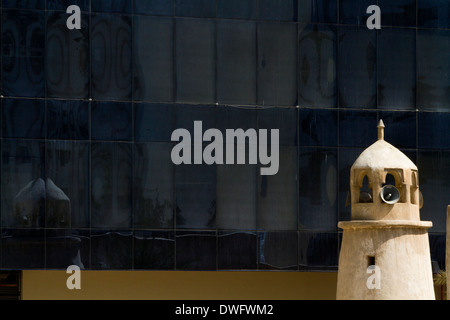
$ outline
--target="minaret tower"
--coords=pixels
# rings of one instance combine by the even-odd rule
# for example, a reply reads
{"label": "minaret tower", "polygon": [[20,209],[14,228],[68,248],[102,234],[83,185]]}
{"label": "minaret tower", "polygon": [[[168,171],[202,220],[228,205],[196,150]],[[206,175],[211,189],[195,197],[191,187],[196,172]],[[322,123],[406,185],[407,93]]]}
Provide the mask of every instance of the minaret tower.
{"label": "minaret tower", "polygon": [[410,159],[396,148],[384,140],[384,123],[380,120],[378,127],[378,140],[361,153],[351,168],[350,183],[351,220],[339,222],[338,227],[344,230],[340,251],[337,290],[337,300],[357,299],[364,300],[435,299],[428,234],[428,228],[433,227],[431,222],[420,221],[421,198],[419,188],[418,169]]}

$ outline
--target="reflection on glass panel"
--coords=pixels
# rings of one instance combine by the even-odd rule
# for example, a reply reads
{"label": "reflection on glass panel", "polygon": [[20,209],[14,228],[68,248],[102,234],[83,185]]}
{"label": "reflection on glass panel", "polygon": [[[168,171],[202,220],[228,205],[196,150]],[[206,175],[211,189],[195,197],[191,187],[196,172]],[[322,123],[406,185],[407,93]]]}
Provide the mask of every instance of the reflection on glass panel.
{"label": "reflection on glass panel", "polygon": [[82,270],[90,268],[89,260],[90,258],[90,232],[87,230],[61,229],[50,229],[46,231],[45,244],[46,268],[51,269],[62,269],[66,270],[69,265],[77,265]]}
{"label": "reflection on glass panel", "polygon": [[299,129],[300,145],[305,146],[337,146],[337,142],[338,114],[337,110],[313,109],[305,109],[301,108],[299,112]]}
{"label": "reflection on glass panel", "polygon": [[43,141],[33,140],[2,140],[2,166],[1,183],[2,191],[1,195],[2,211],[2,226],[45,227],[45,156],[44,149],[45,145]]}
{"label": "reflection on glass panel", "polygon": [[92,11],[99,12],[105,12],[126,13],[131,13],[132,5],[132,1],[126,0],[93,0],[95,1],[91,1]]}
{"label": "reflection on glass panel", "polygon": [[299,234],[299,266],[300,270],[320,271],[333,270],[337,272],[339,251],[338,242],[338,233],[301,232]]}
{"label": "reflection on glass panel", "polygon": [[174,100],[173,79],[173,20],[168,18],[140,16],[135,16],[133,20],[133,100],[141,101],[170,102]]}
{"label": "reflection on glass panel", "polygon": [[2,3],[3,8],[18,8],[37,9],[44,9],[45,7],[45,0],[3,0]]}
{"label": "reflection on glass panel", "polygon": [[419,110],[450,111],[450,74],[448,71],[450,68],[450,56],[447,54],[450,49],[450,30],[417,30],[417,64],[418,72],[417,95],[417,105]]}
{"label": "reflection on glass panel", "polygon": [[448,178],[450,175],[450,153],[447,151],[418,151],[418,162],[420,189],[423,197],[423,208],[420,210],[421,220],[433,222],[433,232],[446,232],[446,211],[450,201],[450,187],[448,183]]}
{"label": "reflection on glass panel", "polygon": [[416,140],[416,129],[417,127],[416,122],[417,118],[415,112],[403,112],[379,111],[379,119],[382,119],[385,125],[386,126],[384,130],[385,134],[385,140],[391,144],[398,148],[413,148],[415,149],[417,145]]}
{"label": "reflection on glass panel", "polygon": [[177,232],[176,237],[176,270],[216,270],[216,260],[217,252],[216,241],[217,241],[215,232]]}
{"label": "reflection on glass panel", "polygon": [[259,105],[288,106],[296,105],[297,97],[297,83],[296,79],[297,73],[297,25],[293,23],[274,23],[265,22],[258,24],[257,32],[258,34],[258,55],[257,80],[258,86],[257,95],[258,93],[257,102]]}
{"label": "reflection on glass panel", "polygon": [[258,269],[279,270],[297,270],[298,266],[298,237],[297,232],[260,232],[258,235]]}
{"label": "reflection on glass panel", "polygon": [[93,140],[103,140],[126,141],[132,140],[132,107],[131,103],[107,102],[93,102],[91,105],[91,132]]}
{"label": "reflection on glass panel", "polygon": [[206,0],[185,0],[181,1],[177,1],[176,6],[176,15],[179,16],[191,17],[216,18],[216,9],[217,11],[216,1]]}
{"label": "reflection on glass panel", "polygon": [[256,181],[257,170],[256,165],[219,165],[217,168],[217,227],[221,229],[243,229],[252,230],[256,229]]}
{"label": "reflection on glass panel", "polygon": [[376,89],[377,85],[376,72],[376,34],[375,30],[370,30],[366,27],[344,26],[339,27],[339,50],[338,54],[340,58],[338,63],[339,91],[339,103],[340,107],[353,108],[376,108]]}
{"label": "reflection on glass panel", "polygon": [[378,34],[378,104],[381,109],[415,109],[416,89],[416,56],[415,52],[416,44],[416,30],[412,29],[396,29],[382,28]]}
{"label": "reflection on glass panel", "polygon": [[48,141],[46,148],[46,222],[46,227],[61,227],[65,226],[80,227],[88,227],[90,226],[89,167],[89,144],[85,142],[59,141]]}
{"label": "reflection on glass panel", "polygon": [[131,20],[128,16],[107,14],[93,14],[91,18],[91,50],[92,72],[91,76],[92,86],[92,98],[96,99],[113,100],[119,99],[123,100],[127,100],[131,99],[132,72],[131,63],[132,43],[131,28]]}
{"label": "reflection on glass panel", "polygon": [[46,29],[46,49],[45,53],[46,65],[46,82],[47,96],[52,97],[75,98],[89,98],[89,15],[81,15],[81,29],[68,30],[66,24],[68,14],[60,12],[55,12],[47,14]]}
{"label": "reflection on glass panel", "polygon": [[268,130],[268,134],[275,129],[279,130],[279,144],[287,146],[296,146],[298,141],[297,132],[297,108],[266,108],[264,109],[260,109],[257,111],[258,125],[258,129],[264,129]]}
{"label": "reflection on glass panel", "polygon": [[450,114],[446,113],[436,113],[418,112],[418,148],[435,149],[450,149]]}
{"label": "reflection on glass panel", "polygon": [[174,232],[170,231],[159,231],[137,230],[134,233],[133,243],[134,260],[133,269],[162,270],[167,270],[174,269],[175,265],[175,245]]}
{"label": "reflection on glass panel", "polygon": [[216,103],[215,81],[216,77],[215,72],[215,41],[216,29],[215,22],[210,20],[185,19],[181,18],[176,20],[176,60],[177,102],[206,103]]}
{"label": "reflection on glass panel", "polygon": [[41,100],[35,100],[3,99],[2,122],[3,138],[26,138],[39,139],[45,137],[45,101]]}
{"label": "reflection on glass panel", "polygon": [[252,232],[220,232],[218,236],[218,245],[217,252],[218,256],[217,260],[218,269],[227,270],[251,270],[257,268],[256,258],[257,252],[257,242],[256,233]]}
{"label": "reflection on glass panel", "polygon": [[67,8],[71,5],[76,5],[80,7],[81,11],[89,11],[90,9],[90,1],[88,0],[46,0],[47,11],[48,10],[62,10],[66,11]]}
{"label": "reflection on glass panel", "polygon": [[11,10],[3,10],[1,22],[2,42],[2,91],[4,95],[10,96],[45,97],[44,64],[45,38],[44,32],[45,28],[45,16],[43,11]]}
{"label": "reflection on glass panel", "polygon": [[297,15],[298,7],[297,0],[258,0],[258,11],[259,13],[258,18],[262,20],[292,21],[297,21]]}
{"label": "reflection on glass panel", "polygon": [[279,152],[279,172],[275,175],[258,175],[258,216],[257,220],[259,229],[270,230],[297,230],[297,224],[298,215],[297,200],[298,164],[297,147],[280,147]]}
{"label": "reflection on glass panel", "polygon": [[174,228],[174,211],[173,200],[174,196],[173,175],[173,165],[170,159],[170,155],[173,145],[169,143],[140,143],[135,145],[134,158],[133,202],[134,204],[133,208],[134,212],[133,221],[135,227],[146,228]]}
{"label": "reflection on glass panel", "polygon": [[345,110],[341,110],[339,113],[339,145],[347,147],[362,147],[366,148],[377,140],[377,132],[376,128],[378,123],[377,120],[377,115],[376,111]]}
{"label": "reflection on glass panel", "polygon": [[256,19],[257,9],[257,0],[217,0],[217,10],[219,18],[228,18],[249,19]]}
{"label": "reflection on glass panel", "polygon": [[117,143],[101,142],[92,144],[92,158],[91,189],[92,187],[91,202],[92,210],[91,219],[92,227],[98,228],[119,227],[131,227],[131,199],[132,177],[132,158],[131,145],[126,143]]}
{"label": "reflection on glass panel", "polygon": [[337,23],[337,0],[299,0],[298,17],[299,22],[312,23]]}
{"label": "reflection on glass panel", "polygon": [[417,0],[379,0],[377,4],[380,8],[382,13],[381,24],[391,26],[412,27],[416,27],[416,4]]}
{"label": "reflection on glass panel", "polygon": [[123,231],[119,230],[115,231],[91,230],[91,269],[116,269],[120,270],[132,268],[132,235],[131,231]]}
{"label": "reflection on glass panel", "polygon": [[[251,21],[218,20],[217,25],[217,50],[218,54],[217,59],[217,89],[218,87],[217,98],[218,102],[222,104],[238,104],[242,105],[255,104],[256,98],[256,23]],[[230,1],[226,0],[227,4]]]}
{"label": "reflection on glass panel", "polygon": [[417,9],[418,27],[435,28],[450,28],[450,3],[446,0],[417,0]]}
{"label": "reflection on glass panel", "polygon": [[299,167],[299,229],[314,230],[336,230],[337,226],[338,192],[337,188],[338,180],[338,168],[337,149],[313,148],[300,148],[299,155],[300,162]]}
{"label": "reflection on glass panel", "polygon": [[47,138],[52,139],[83,140],[89,139],[89,125],[90,105],[88,101],[66,100],[47,100],[46,105]]}
{"label": "reflection on glass panel", "polygon": [[1,267],[7,269],[40,269],[45,268],[45,229],[7,229],[3,228],[1,232],[1,263],[2,261]]}
{"label": "reflection on glass panel", "polygon": [[366,26],[367,18],[372,14],[367,14],[367,8],[371,5],[378,4],[372,0],[339,0],[339,19],[341,24],[349,24],[356,25],[354,24]]}
{"label": "reflection on glass panel", "polygon": [[337,102],[336,79],[336,28],[332,26],[320,25],[299,25],[299,76],[298,80],[299,86],[299,95],[298,102],[300,106],[331,107],[335,107]]}

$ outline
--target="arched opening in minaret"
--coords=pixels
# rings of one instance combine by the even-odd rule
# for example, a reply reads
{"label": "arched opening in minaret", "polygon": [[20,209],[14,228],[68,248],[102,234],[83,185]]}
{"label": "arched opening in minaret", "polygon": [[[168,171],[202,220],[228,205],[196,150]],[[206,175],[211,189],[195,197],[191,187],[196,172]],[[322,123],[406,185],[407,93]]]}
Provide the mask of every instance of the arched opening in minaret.
{"label": "arched opening in minaret", "polygon": [[369,179],[367,175],[365,175],[362,182],[362,187],[360,188],[359,199],[359,203],[373,203],[372,190],[370,187]]}
{"label": "arched opening in minaret", "polygon": [[413,171],[412,170],[411,177],[411,181],[410,194],[411,204],[416,204],[418,203],[417,198],[416,191],[418,188],[417,175],[416,177],[417,172]]}
{"label": "arched opening in minaret", "polygon": [[383,187],[387,185],[389,185],[396,186],[396,182],[395,178],[392,174],[388,173],[386,176],[385,183],[381,186]]}

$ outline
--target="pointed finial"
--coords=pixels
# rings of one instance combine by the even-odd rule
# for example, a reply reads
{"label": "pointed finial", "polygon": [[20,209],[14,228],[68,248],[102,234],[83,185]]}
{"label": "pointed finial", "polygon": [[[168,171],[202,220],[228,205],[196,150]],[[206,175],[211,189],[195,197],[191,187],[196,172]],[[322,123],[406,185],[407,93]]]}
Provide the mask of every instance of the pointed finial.
{"label": "pointed finial", "polygon": [[384,140],[384,130],[385,126],[382,120],[380,119],[378,126],[377,125],[378,131],[378,140]]}

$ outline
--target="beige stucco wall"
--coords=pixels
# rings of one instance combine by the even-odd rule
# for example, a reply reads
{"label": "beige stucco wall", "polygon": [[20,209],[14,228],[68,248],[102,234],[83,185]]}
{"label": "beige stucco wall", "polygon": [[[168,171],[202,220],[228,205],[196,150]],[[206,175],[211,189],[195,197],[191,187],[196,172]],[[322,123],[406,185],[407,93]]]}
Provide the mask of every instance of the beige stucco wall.
{"label": "beige stucco wall", "polygon": [[334,300],[336,295],[337,272],[331,272],[203,272],[159,271],[81,271],[81,290],[69,290],[66,286],[66,280],[70,275],[62,271],[23,271],[22,284],[22,299],[28,300],[35,299],[168,299],[202,299],[221,300],[234,299],[301,300],[305,299],[320,300]]}

